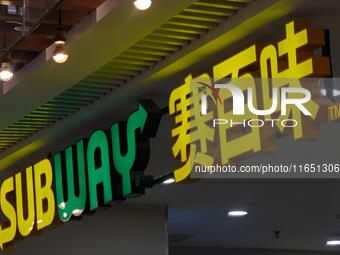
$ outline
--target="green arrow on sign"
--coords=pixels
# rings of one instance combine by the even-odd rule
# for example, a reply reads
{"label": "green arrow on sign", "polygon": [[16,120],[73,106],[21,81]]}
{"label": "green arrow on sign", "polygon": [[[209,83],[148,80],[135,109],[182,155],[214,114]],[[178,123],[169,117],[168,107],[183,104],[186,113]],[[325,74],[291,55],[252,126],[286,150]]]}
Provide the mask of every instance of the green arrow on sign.
{"label": "green arrow on sign", "polygon": [[[148,162],[150,154],[150,150],[149,146],[141,148],[142,144],[149,143],[150,138],[155,137],[161,117],[161,112],[157,106],[150,100],[140,100],[138,104],[138,110],[131,114],[128,119],[127,123],[121,122],[114,124],[111,128],[113,159],[116,171],[122,175],[123,187],[123,196],[126,196],[132,193],[130,172],[136,170],[137,165],[139,169],[144,169]],[[124,127],[126,124],[126,134],[124,137]]]}

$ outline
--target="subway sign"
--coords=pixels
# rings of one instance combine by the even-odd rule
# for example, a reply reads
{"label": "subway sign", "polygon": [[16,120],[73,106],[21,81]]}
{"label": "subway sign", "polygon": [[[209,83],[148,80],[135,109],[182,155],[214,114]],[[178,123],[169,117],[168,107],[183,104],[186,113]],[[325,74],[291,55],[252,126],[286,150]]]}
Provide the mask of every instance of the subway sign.
{"label": "subway sign", "polygon": [[97,130],[87,139],[83,139],[54,155],[53,159],[45,159],[10,177],[2,183],[0,194],[1,209],[8,221],[1,222],[0,229],[0,246],[3,251],[14,251],[14,243],[30,235],[33,235],[40,231],[53,228],[75,217],[93,214],[98,207],[109,207],[110,202],[123,202],[126,197],[135,197],[144,193],[144,189],[136,186],[133,176],[142,175],[148,163],[150,154],[150,138],[155,137],[161,117],[161,112],[151,100],[140,100],[138,104],[138,110],[131,114],[126,122],[118,122],[111,126],[109,130]]}
{"label": "subway sign", "polygon": [[[317,79],[331,75],[329,56],[314,56],[314,50],[325,46],[324,28],[311,27],[310,21],[290,21],[286,26],[286,38],[275,44],[254,44],[212,67],[212,72],[199,75],[189,75],[182,85],[173,90],[169,99],[169,114],[174,117],[176,126],[172,131],[172,136],[175,140],[172,150],[174,158],[181,160],[181,166],[173,171],[177,183],[193,179],[190,175],[195,165],[208,166],[218,163],[223,166],[233,164],[242,164],[244,160],[260,153],[276,151],[277,143],[276,133],[289,134],[296,140],[313,140],[319,138],[319,122],[340,120],[340,104],[335,104],[321,94]],[[161,117],[161,112],[151,100],[139,100],[138,110],[131,114],[126,122],[119,122],[111,126],[109,130],[97,130],[89,138],[83,139],[54,155],[52,159],[44,159],[2,182],[0,193],[1,210],[8,220],[0,224],[0,246],[3,251],[12,251],[15,243],[26,237],[57,226],[74,218],[78,219],[85,215],[91,215],[98,207],[106,208],[113,202],[122,202],[128,197],[135,197],[144,193],[144,189],[137,184],[148,163],[150,155],[150,139],[155,137]],[[219,154],[218,162],[214,156]]]}

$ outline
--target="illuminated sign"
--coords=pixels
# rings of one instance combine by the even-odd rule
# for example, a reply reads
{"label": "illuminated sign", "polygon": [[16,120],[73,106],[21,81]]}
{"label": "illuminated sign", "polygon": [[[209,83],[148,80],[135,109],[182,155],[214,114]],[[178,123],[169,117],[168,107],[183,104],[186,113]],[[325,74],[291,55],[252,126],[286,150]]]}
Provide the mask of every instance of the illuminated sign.
{"label": "illuminated sign", "polygon": [[339,120],[340,118],[340,103],[337,103],[331,106],[329,106],[328,111],[328,119],[330,122],[335,120]]}
{"label": "illuminated sign", "polygon": [[79,217],[85,212],[93,212],[99,207],[107,207],[110,201],[122,201],[127,197],[143,194],[145,189],[137,188],[131,177],[135,171],[143,173],[148,163],[150,154],[150,147],[149,142],[150,138],[155,137],[161,117],[161,112],[151,100],[139,100],[138,110],[131,114],[126,122],[119,122],[111,126],[110,131],[97,130],[88,139],[84,139],[56,154],[52,160],[46,159],[7,179],[2,183],[0,194],[1,210],[9,222],[1,222],[0,229],[0,246],[3,251],[13,251],[14,243],[41,230],[53,227],[67,221],[72,217]]}
{"label": "illuminated sign", "polygon": [[[219,165],[236,164],[241,164],[244,160],[261,152],[267,152],[276,151],[276,132],[293,135],[295,140],[309,140],[319,138],[319,122],[328,121],[327,107],[333,103],[322,95],[316,79],[310,79],[330,76],[330,62],[328,57],[314,56],[313,51],[325,45],[324,28],[311,27],[310,21],[296,20],[285,24],[286,37],[275,45],[255,44],[214,66],[212,77],[208,74],[202,74],[198,76],[189,75],[185,80],[184,84],[172,91],[169,101],[169,114],[175,117],[176,126],[172,131],[172,137],[176,139],[172,149],[174,157],[181,160],[182,166],[174,171],[176,182],[188,181],[193,165],[210,166],[214,164],[215,159],[212,155],[218,153],[220,157]],[[340,112],[336,105],[329,109],[329,118],[340,118]],[[207,95],[211,97],[213,107],[208,107]]]}

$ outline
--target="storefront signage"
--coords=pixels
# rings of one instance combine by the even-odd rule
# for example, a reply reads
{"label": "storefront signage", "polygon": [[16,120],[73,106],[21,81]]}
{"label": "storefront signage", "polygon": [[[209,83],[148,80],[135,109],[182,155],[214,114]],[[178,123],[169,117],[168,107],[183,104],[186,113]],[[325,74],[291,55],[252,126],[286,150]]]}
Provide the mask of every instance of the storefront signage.
{"label": "storefront signage", "polygon": [[328,111],[328,119],[330,122],[335,120],[339,120],[340,118],[340,103],[337,103],[331,106],[329,106]]}
{"label": "storefront signage", "polygon": [[140,194],[144,191],[136,188],[131,178],[133,171],[143,172],[148,163],[150,152],[149,140],[156,135],[161,116],[161,112],[151,100],[139,100],[138,110],[131,114],[126,122],[120,122],[112,125],[109,131],[97,130],[87,139],[83,139],[54,156],[53,160],[45,159],[17,174],[5,180],[2,184],[0,192],[0,200],[2,212],[9,221],[0,223],[0,246],[3,251],[12,251],[14,243],[29,235],[33,235],[42,230],[55,227],[63,222],[67,222],[72,217],[78,217],[85,213],[92,213],[99,207],[105,207],[112,201],[121,201],[137,192]]}
{"label": "storefront signage", "polygon": [[[316,79],[330,75],[330,61],[328,57],[315,56],[313,51],[325,45],[324,29],[312,27],[309,21],[297,20],[285,24],[286,38],[280,41],[275,45],[255,44],[220,63],[212,67],[212,73],[197,75],[189,75],[185,80],[184,84],[172,91],[169,101],[169,114],[175,117],[176,126],[172,131],[172,137],[176,139],[172,149],[174,157],[181,160],[182,166],[174,171],[176,182],[180,182],[190,180],[190,173],[194,165],[209,166],[217,163],[221,166],[231,164],[242,164],[244,160],[261,152],[269,152],[276,151],[276,132],[293,135],[294,140],[310,140],[319,138],[319,122],[328,121],[327,107],[333,103],[322,95]],[[339,112],[337,106],[331,106],[329,113],[330,118],[339,118]],[[207,94],[212,99],[210,107],[207,99]]]}
{"label": "storefront signage", "polygon": [[[276,151],[276,131],[285,134],[292,134],[295,140],[314,139],[319,138],[319,122],[340,119],[340,104],[333,105],[326,97],[321,95],[319,86],[315,80],[303,82],[302,78],[327,77],[330,73],[329,57],[314,56],[313,51],[325,44],[323,28],[311,27],[310,21],[292,21],[286,25],[286,38],[275,45],[255,44],[213,67],[213,74],[189,75],[182,86],[178,87],[171,93],[169,103],[169,114],[175,117],[176,126],[172,131],[172,137],[177,140],[172,148],[174,157],[181,160],[182,166],[174,171],[176,182],[188,181],[194,165],[210,166],[216,163],[213,154],[220,154],[220,165],[239,164],[248,158],[261,152]],[[8,221],[0,223],[0,246],[3,251],[11,251],[15,242],[46,229],[55,227],[73,218],[92,213],[99,207],[107,207],[110,201],[122,202],[127,197],[143,194],[144,189],[136,186],[132,177],[137,172],[141,176],[148,163],[150,152],[149,139],[155,137],[161,116],[161,112],[151,100],[141,100],[138,105],[138,110],[131,114],[126,122],[120,122],[112,125],[108,131],[98,129],[87,139],[83,139],[54,155],[53,159],[45,159],[7,179],[2,183],[0,194],[1,209]],[[207,94],[211,100],[207,101]]]}

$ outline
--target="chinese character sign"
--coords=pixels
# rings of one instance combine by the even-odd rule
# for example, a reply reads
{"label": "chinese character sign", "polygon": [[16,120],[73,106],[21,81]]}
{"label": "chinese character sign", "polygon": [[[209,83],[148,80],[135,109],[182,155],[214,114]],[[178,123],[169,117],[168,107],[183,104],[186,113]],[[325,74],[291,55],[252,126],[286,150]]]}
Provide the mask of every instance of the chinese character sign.
{"label": "chinese character sign", "polygon": [[319,138],[319,122],[328,120],[328,107],[333,103],[322,95],[318,83],[318,78],[330,76],[330,62],[328,57],[314,56],[314,51],[325,44],[324,29],[312,27],[309,21],[293,21],[286,24],[286,38],[274,45],[255,44],[229,58],[213,67],[213,77],[206,74],[196,77],[188,76],[185,80],[184,84],[174,90],[170,95],[169,106],[170,115],[175,117],[176,126],[172,131],[172,137],[176,140],[172,149],[174,157],[181,160],[182,166],[174,172],[176,182],[188,180],[194,165],[211,165],[218,160],[220,165],[242,164],[244,160],[259,153],[276,151],[276,132],[293,135],[294,140],[310,140]]}

